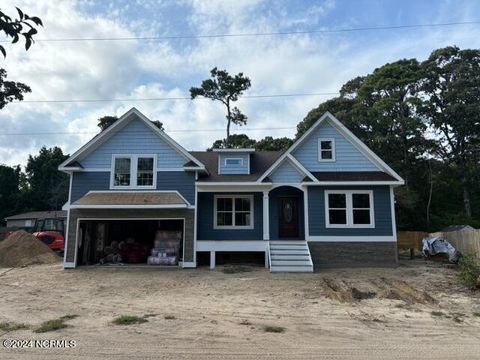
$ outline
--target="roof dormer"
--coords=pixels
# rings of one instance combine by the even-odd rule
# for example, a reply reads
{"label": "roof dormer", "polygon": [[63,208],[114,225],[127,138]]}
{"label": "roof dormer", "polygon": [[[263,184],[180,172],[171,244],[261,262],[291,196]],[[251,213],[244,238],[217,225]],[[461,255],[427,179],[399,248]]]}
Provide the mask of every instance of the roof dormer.
{"label": "roof dormer", "polygon": [[213,151],[218,153],[218,175],[246,175],[250,174],[250,155],[256,151],[252,148],[247,148],[245,149],[213,149]]}

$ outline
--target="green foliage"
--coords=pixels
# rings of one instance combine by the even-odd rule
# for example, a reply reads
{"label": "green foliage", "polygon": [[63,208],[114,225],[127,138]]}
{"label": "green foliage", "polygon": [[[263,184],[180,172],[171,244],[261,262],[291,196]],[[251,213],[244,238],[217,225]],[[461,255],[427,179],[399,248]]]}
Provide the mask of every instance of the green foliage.
{"label": "green foliage", "polygon": [[123,315],[116,318],[112,321],[113,324],[120,325],[128,325],[139,324],[144,323],[148,321],[145,317],[140,317],[132,315]]}
{"label": "green foliage", "polygon": [[285,332],[285,328],[280,326],[271,325],[267,325],[263,327],[264,332],[275,333],[281,333]]}
{"label": "green foliage", "polygon": [[199,97],[204,97],[212,100],[213,101],[218,101],[225,105],[227,112],[226,118],[227,120],[227,125],[226,138],[224,141],[224,146],[228,148],[230,139],[230,129],[231,123],[238,125],[245,125],[247,122],[247,116],[242,113],[237,107],[232,107],[232,103],[237,101],[240,96],[251,86],[251,82],[249,78],[240,73],[236,75],[232,76],[225,70],[218,70],[216,67],[211,70],[211,78],[203,81],[202,82],[200,87],[194,87],[190,88],[190,94],[192,99]]}
{"label": "green foliage", "polygon": [[7,76],[7,73],[5,69],[0,68],[0,109],[4,108],[7,104],[11,102],[16,100],[21,102],[24,98],[23,94],[31,92],[31,88],[27,85],[19,82],[9,81],[6,80]]}
{"label": "green foliage", "polygon": [[26,179],[29,187],[24,192],[25,207],[35,210],[45,210],[58,209],[66,202],[68,198],[69,178],[67,174],[58,171],[58,166],[69,157],[65,155],[59,147],[47,148],[42,146],[38,155],[34,156],[30,155],[27,162],[26,171]]}
{"label": "green foliage", "polygon": [[[233,148],[254,148],[258,151],[273,151],[286,150],[293,144],[293,140],[285,137],[281,138],[275,138],[268,136],[258,141],[254,139],[250,139],[246,134],[231,134],[228,147]],[[225,139],[221,140],[216,140],[213,144],[211,148],[206,150],[218,148],[225,148],[226,144]]]}
{"label": "green foliage", "polygon": [[11,167],[4,165],[0,165],[0,203],[2,204],[0,207],[0,219],[4,219],[5,217],[13,214],[20,208],[19,204],[20,192],[20,177],[21,171],[20,166]]}
{"label": "green foliage", "polygon": [[471,288],[475,288],[477,283],[477,279],[479,278],[480,274],[480,265],[479,261],[474,254],[466,254],[461,257],[459,261],[460,272],[458,276],[460,281],[467,286]]}
{"label": "green foliage", "polygon": [[105,130],[118,120],[118,117],[116,116],[107,116],[109,115],[99,118],[98,121],[97,126],[103,131]]}
{"label": "green foliage", "polygon": [[[25,39],[25,48],[27,51],[34,42],[33,37],[37,32],[34,26],[43,26],[41,19],[35,16],[30,16],[26,14],[20,9],[17,7],[18,18],[13,19],[2,11],[0,11],[0,32],[3,32],[7,37],[12,38],[12,43],[17,43],[22,35]],[[4,47],[0,44],[0,51],[6,58],[6,51]]]}
{"label": "green foliage", "polygon": [[23,323],[9,322],[3,322],[1,323],[0,324],[0,330],[3,331],[7,332],[26,329],[30,328],[25,324]]}
{"label": "green foliage", "polygon": [[[339,97],[328,100],[309,112],[297,127],[297,139],[321,116],[328,110],[406,180],[406,186],[395,189],[397,201],[396,205],[397,225],[400,230],[436,230],[453,223],[469,224],[475,227],[480,221],[480,104],[480,50],[460,50],[454,46],[434,51],[426,61],[420,63],[415,59],[406,59],[383,65],[371,74],[355,78],[342,86]],[[431,134],[434,129],[435,137]]]}
{"label": "green foliage", "polygon": [[59,330],[68,327],[68,325],[64,322],[70,319],[69,318],[61,317],[60,318],[49,320],[42,323],[41,323],[39,327],[34,330],[35,333],[42,333]]}

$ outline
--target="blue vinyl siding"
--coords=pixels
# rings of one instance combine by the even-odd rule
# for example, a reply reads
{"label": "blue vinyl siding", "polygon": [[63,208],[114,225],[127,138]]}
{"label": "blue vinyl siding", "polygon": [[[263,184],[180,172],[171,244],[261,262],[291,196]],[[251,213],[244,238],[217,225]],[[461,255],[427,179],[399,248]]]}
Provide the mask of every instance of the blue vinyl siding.
{"label": "blue vinyl siding", "polygon": [[[254,197],[254,229],[214,229],[214,193],[198,192],[197,231],[197,240],[263,240],[263,193],[253,193]],[[251,195],[251,193],[241,193],[241,195]],[[236,195],[233,192],[228,195]],[[221,193],[221,195],[227,195],[227,193]]]}
{"label": "blue vinyl siding", "polygon": [[108,140],[98,148],[84,158],[80,162],[84,168],[111,169],[111,164],[112,154],[157,154],[157,168],[181,168],[188,160],[161,138],[141,120],[133,120],[115,134]]}
{"label": "blue vinyl siding", "polygon": [[[239,153],[218,153],[219,161],[219,174],[225,175],[242,174],[249,174],[249,159],[250,155],[249,153],[245,154]],[[239,165],[225,165],[225,158],[233,158],[238,159],[238,158],[242,159],[242,163]]]}
{"label": "blue vinyl siding", "polygon": [[[195,202],[195,177],[194,173],[181,171],[171,172],[166,172],[162,171],[157,173],[157,186],[155,190],[174,191],[178,191],[193,205]],[[71,199],[72,203],[90,191],[108,191],[110,186],[110,172],[75,172],[73,175]],[[131,189],[133,190],[123,189],[117,191],[142,191],[140,190]]]}
{"label": "blue vinyl siding", "polygon": [[[309,230],[310,236],[392,236],[392,230],[391,207],[390,194],[390,190],[388,186],[374,186],[338,187],[309,186],[308,191]],[[339,190],[337,189],[352,190],[373,190],[374,204],[374,210],[375,228],[349,228],[345,229],[339,228],[325,228],[325,190]]]}
{"label": "blue vinyl siding", "polygon": [[[351,143],[347,140],[328,122],[325,122],[316,129],[309,136],[292,154],[307,170],[312,171],[378,171],[379,169],[372,163]],[[329,162],[319,162],[318,157],[318,138],[335,138],[335,161]]]}
{"label": "blue vinyl siding", "polygon": [[284,161],[269,177],[273,183],[301,183],[305,176],[298,171],[288,160],[284,160]]}

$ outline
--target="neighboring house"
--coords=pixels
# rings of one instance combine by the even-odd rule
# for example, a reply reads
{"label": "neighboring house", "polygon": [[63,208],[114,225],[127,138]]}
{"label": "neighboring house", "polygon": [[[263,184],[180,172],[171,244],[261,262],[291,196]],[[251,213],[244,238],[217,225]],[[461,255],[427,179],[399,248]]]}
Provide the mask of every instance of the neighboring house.
{"label": "neighboring house", "polygon": [[403,184],[403,179],[369,149],[330,113],[325,114],[285,152],[258,152],[253,149],[219,149],[209,152],[189,152],[160,130],[134,107],[114,124],[94,138],[58,167],[70,175],[70,196],[63,209],[68,210],[67,240],[64,268],[72,268],[81,264],[94,263],[105,246],[128,236],[143,244],[153,244],[153,234],[156,229],[181,231],[183,238],[181,263],[184,268],[196,267],[198,258],[210,258],[210,266],[214,267],[219,254],[260,252],[265,255],[265,265],[273,271],[312,271],[313,267],[385,265],[396,263],[396,231],[393,188]]}
{"label": "neighboring house", "polygon": [[43,211],[29,212],[10,216],[5,218],[7,224],[7,229],[26,228],[33,228],[35,225],[37,220],[44,219],[67,219],[67,211],[61,210],[56,211]]}

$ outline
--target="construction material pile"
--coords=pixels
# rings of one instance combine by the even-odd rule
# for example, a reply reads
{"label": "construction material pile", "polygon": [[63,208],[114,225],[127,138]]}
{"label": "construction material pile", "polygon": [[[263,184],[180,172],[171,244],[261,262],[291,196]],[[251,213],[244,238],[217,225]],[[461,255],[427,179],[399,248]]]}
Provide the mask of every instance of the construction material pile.
{"label": "construction material pile", "polygon": [[157,231],[155,238],[154,244],[154,248],[151,249],[151,256],[148,257],[147,263],[150,265],[177,265],[179,257],[180,247],[182,236],[182,232],[178,231]]}
{"label": "construction material pile", "polygon": [[0,267],[19,267],[37,264],[50,264],[60,262],[61,258],[52,251],[49,247],[32,235],[22,230],[20,230],[15,232],[7,238],[0,242]]}

